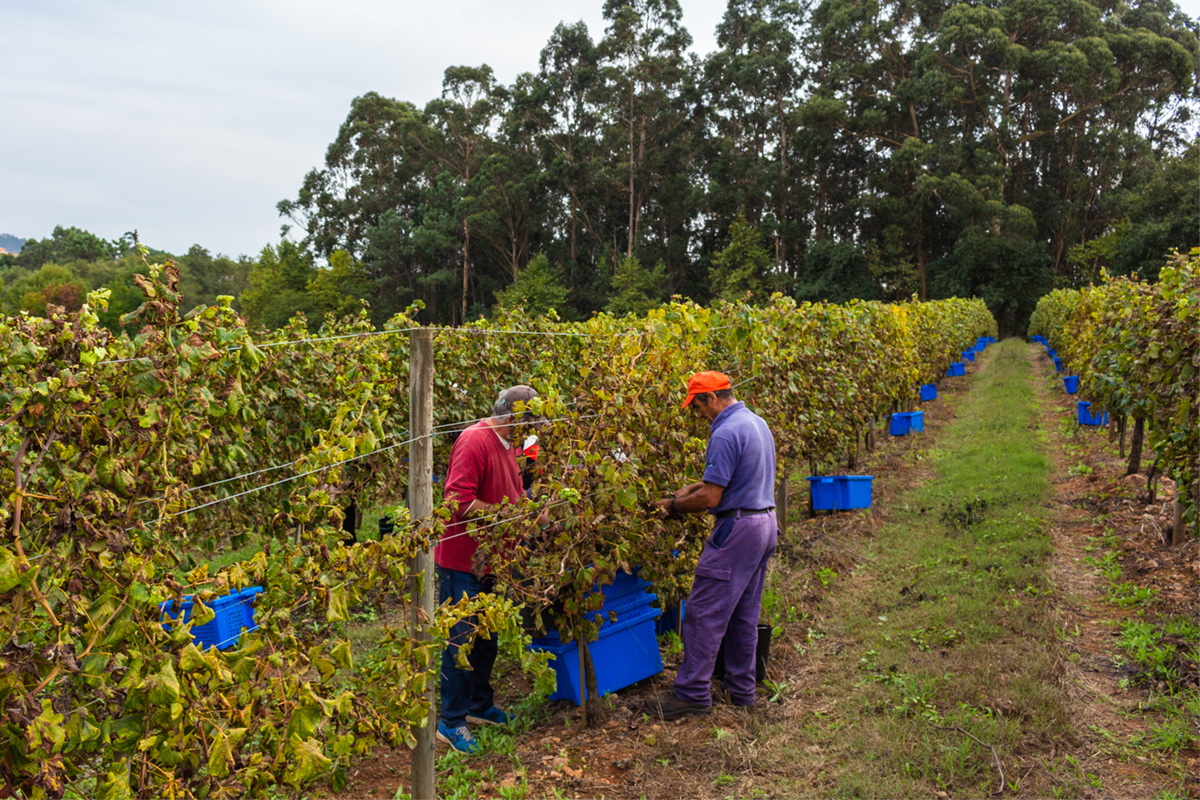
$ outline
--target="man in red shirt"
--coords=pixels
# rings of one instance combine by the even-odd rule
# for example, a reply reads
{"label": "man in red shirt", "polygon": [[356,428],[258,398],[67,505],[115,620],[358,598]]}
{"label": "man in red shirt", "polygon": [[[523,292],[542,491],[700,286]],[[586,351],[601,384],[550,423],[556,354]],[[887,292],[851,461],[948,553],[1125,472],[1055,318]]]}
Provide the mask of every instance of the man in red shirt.
{"label": "man in red shirt", "polygon": [[[450,452],[444,496],[459,503],[434,551],[439,587],[439,603],[454,602],[489,591],[481,577],[475,573],[473,561],[478,543],[469,531],[468,518],[495,515],[502,504],[516,502],[524,493],[515,444],[511,440],[518,423],[534,419],[527,405],[538,395],[530,386],[516,385],[501,392],[493,408],[494,415],[464,430]],[[460,752],[474,753],[478,746],[466,723],[506,725],[511,716],[494,705],[494,691],[489,681],[498,649],[495,636],[476,640],[467,658],[472,670],[461,670],[456,663],[458,647],[469,638],[476,621],[472,617],[453,626],[441,660],[441,711],[436,737]],[[538,523],[549,522],[544,512]]]}

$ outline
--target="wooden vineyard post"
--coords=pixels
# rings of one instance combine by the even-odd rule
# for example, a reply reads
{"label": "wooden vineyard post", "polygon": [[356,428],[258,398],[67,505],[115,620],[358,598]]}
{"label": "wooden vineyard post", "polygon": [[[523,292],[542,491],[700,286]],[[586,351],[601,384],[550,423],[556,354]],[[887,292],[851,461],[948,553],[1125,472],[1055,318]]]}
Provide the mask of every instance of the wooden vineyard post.
{"label": "wooden vineyard post", "polygon": [[[410,359],[409,392],[410,427],[408,501],[410,519],[415,523],[429,519],[433,510],[432,474],[433,368],[432,330],[420,329],[410,333]],[[435,676],[426,683],[425,694],[428,710],[424,725],[414,730],[416,743],[411,756],[411,795],[414,800],[433,800],[435,796],[435,752],[436,718],[434,706]],[[428,625],[434,614],[434,564],[431,549],[426,549],[412,560],[409,571],[413,601],[412,606],[411,628],[414,639],[420,642],[429,642]],[[426,658],[435,658],[426,650]],[[425,663],[426,671],[433,665]]]}
{"label": "wooden vineyard post", "polygon": [[582,637],[578,635],[576,637],[578,660],[579,678],[579,689],[581,701],[580,705],[581,723],[581,729],[586,730],[588,726],[586,672],[586,661],[585,646]]}
{"label": "wooden vineyard post", "polygon": [[779,484],[776,490],[776,498],[777,526],[781,532],[786,533],[788,521],[788,482],[786,477]]}
{"label": "wooden vineyard post", "polygon": [[1172,529],[1171,542],[1172,546],[1177,546],[1183,544],[1185,540],[1184,507],[1181,497],[1181,488],[1177,483],[1173,502]]}

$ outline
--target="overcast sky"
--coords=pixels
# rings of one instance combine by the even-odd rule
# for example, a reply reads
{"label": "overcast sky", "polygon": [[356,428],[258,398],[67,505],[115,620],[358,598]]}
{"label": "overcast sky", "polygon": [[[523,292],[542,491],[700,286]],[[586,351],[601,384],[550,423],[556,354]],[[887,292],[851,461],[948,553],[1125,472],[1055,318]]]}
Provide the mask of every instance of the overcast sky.
{"label": "overcast sky", "polygon": [[[5,34],[0,57],[0,232],[27,238],[47,237],[56,224],[81,227],[110,240],[136,228],[146,244],[180,254],[197,242],[215,253],[252,255],[279,238],[278,200],[295,197],[305,173],[321,164],[353,97],[373,91],[421,106],[438,95],[446,66],[490,64],[499,80],[509,85],[520,72],[536,70],[538,54],[559,22],[585,21],[595,41],[603,35],[602,0],[338,0],[206,0],[188,3],[141,0],[0,0],[0,22]],[[713,30],[723,14],[726,0],[682,0],[685,24],[700,55],[715,49]],[[1200,13],[1200,0],[1179,3],[1193,19]]]}

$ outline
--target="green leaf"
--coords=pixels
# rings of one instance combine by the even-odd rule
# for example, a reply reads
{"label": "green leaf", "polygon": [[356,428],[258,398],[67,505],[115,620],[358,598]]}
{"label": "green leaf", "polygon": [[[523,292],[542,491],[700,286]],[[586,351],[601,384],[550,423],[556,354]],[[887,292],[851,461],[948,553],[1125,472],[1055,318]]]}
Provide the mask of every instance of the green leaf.
{"label": "green leaf", "polygon": [[209,747],[208,769],[210,774],[219,779],[227,776],[233,763],[233,756],[231,744],[223,731],[218,728],[215,733]]}
{"label": "green leaf", "polygon": [[42,699],[42,713],[32,721],[27,733],[27,737],[31,750],[43,749],[48,753],[54,753],[60,750],[65,740],[66,733],[63,726],[64,716],[55,712],[49,699]]}
{"label": "green leaf", "polygon": [[0,594],[9,592],[18,587],[27,587],[36,579],[40,568],[39,566],[30,566],[26,561],[23,568],[15,554],[0,546]]}
{"label": "green leaf", "polygon": [[307,739],[312,736],[320,722],[325,717],[319,704],[307,704],[301,706],[297,706],[293,711],[288,723],[287,730],[289,737],[299,740]]}
{"label": "green leaf", "polygon": [[329,622],[344,621],[349,618],[349,612],[348,608],[349,600],[349,592],[345,590],[342,586],[335,586],[329,590],[329,602],[326,612],[326,617]]}
{"label": "green leaf", "polygon": [[615,492],[615,500],[623,507],[627,509],[633,509],[637,502],[637,493],[635,488],[631,487],[622,487]]}
{"label": "green leaf", "polygon": [[167,660],[158,673],[147,681],[150,701],[159,705],[168,706],[180,700],[180,685],[172,662]]}
{"label": "green leaf", "polygon": [[106,773],[104,778],[97,787],[96,795],[99,800],[134,800],[135,796],[129,784],[128,760],[122,759],[112,771]]}
{"label": "green leaf", "polygon": [[290,762],[284,776],[285,782],[293,786],[300,787],[310,782],[325,773],[332,766],[332,760],[325,755],[318,740],[310,738],[299,740],[293,737],[287,745],[290,752]]}
{"label": "green leaf", "polygon": [[147,406],[146,412],[139,418],[139,425],[143,428],[149,428],[161,421],[159,410],[159,405],[153,402]]}

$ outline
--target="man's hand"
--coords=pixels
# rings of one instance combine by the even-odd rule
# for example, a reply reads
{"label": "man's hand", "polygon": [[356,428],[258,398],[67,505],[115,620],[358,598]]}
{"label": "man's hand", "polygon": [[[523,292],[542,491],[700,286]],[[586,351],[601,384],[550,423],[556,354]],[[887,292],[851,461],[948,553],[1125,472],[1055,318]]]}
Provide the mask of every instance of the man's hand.
{"label": "man's hand", "polygon": [[664,519],[680,518],[687,514],[694,513],[699,513],[707,509],[714,508],[719,504],[724,488],[717,485],[703,482],[699,482],[684,487],[676,492],[673,497],[660,500],[652,503],[653,509]]}
{"label": "man's hand", "polygon": [[655,501],[652,505],[657,515],[664,519],[670,519],[679,516],[679,512],[674,507],[677,498],[673,497]]}

